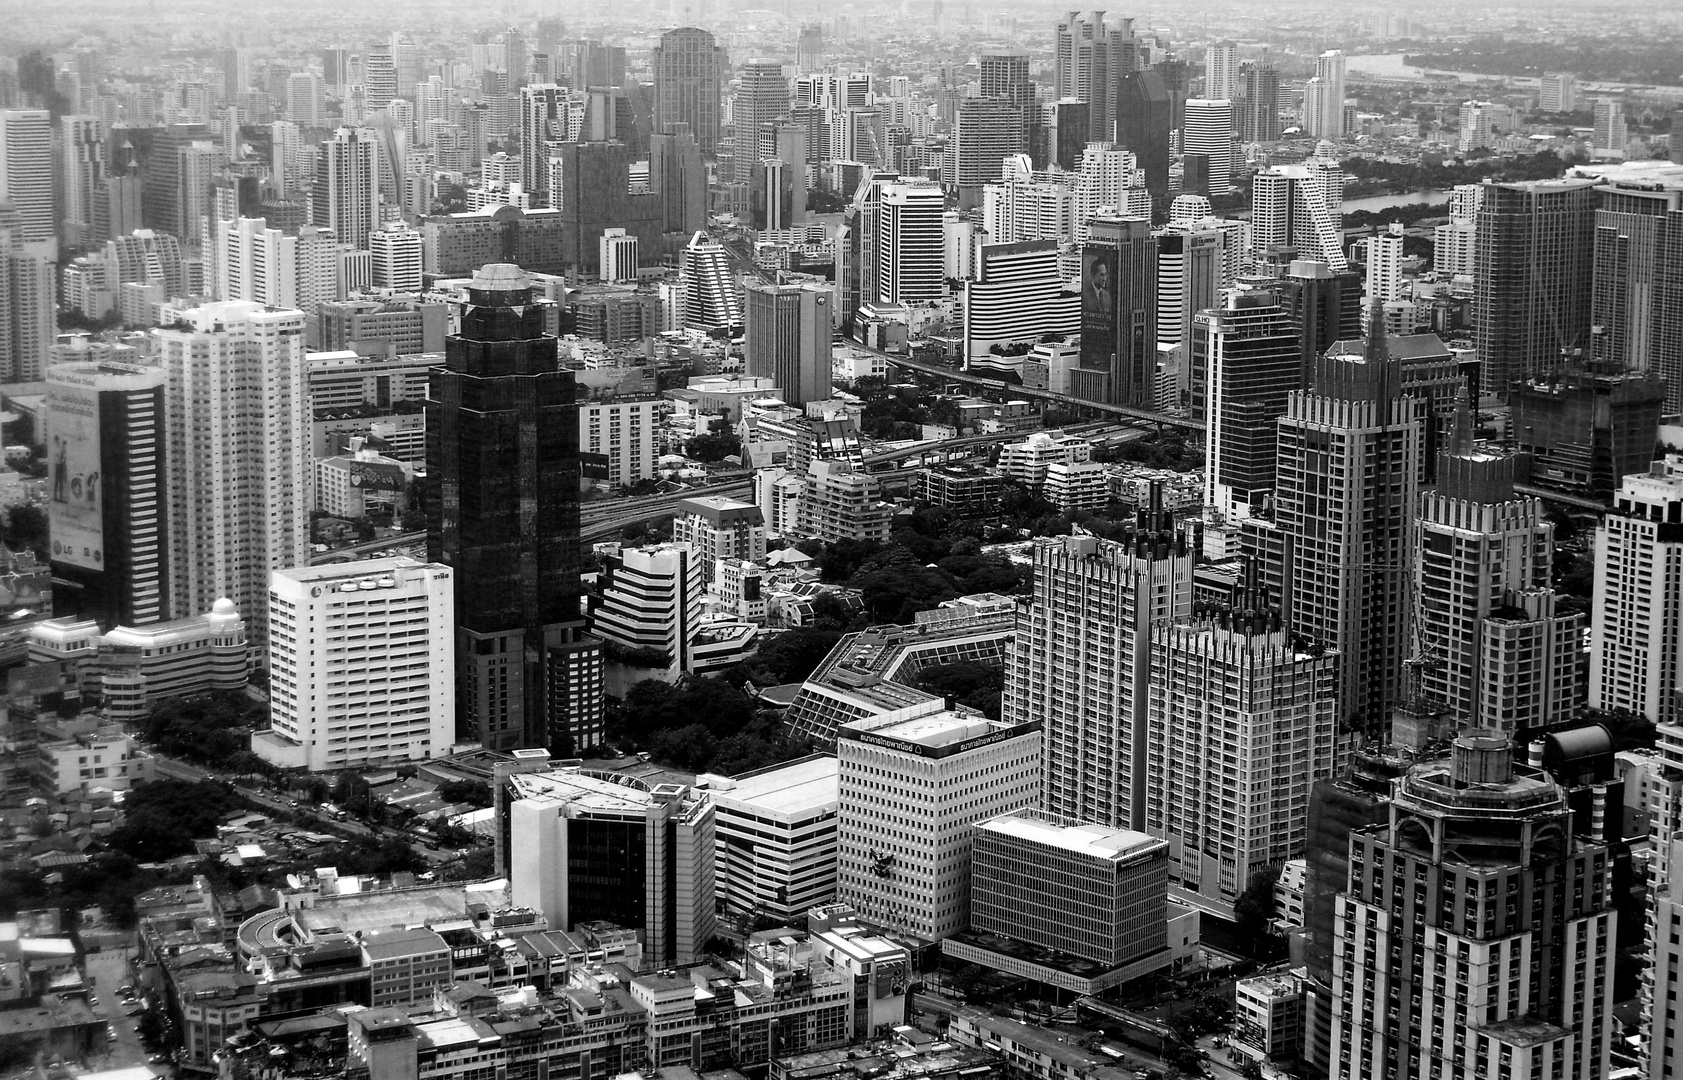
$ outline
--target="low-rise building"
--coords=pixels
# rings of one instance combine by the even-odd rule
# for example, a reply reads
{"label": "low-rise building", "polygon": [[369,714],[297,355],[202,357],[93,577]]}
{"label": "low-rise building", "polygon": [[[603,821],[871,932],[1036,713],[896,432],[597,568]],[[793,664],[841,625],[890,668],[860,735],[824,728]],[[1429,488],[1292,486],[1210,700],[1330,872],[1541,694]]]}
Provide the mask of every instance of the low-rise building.
{"label": "low-rise building", "polygon": [[1040,487],[1045,481],[1047,467],[1054,463],[1072,464],[1091,460],[1092,448],[1088,441],[1060,430],[1034,432],[1021,442],[1002,445],[997,468],[1000,474],[1030,487]]}
{"label": "low-rise building", "polygon": [[115,792],[127,791],[136,784],[153,778],[153,761],[136,739],[117,727],[102,727],[95,730],[81,732],[70,738],[42,741],[36,746],[34,776],[37,789],[56,795],[83,793],[99,788]]}
{"label": "low-rise building", "polygon": [[1042,496],[1062,513],[1102,510],[1109,499],[1108,467],[1100,463],[1088,461],[1071,463],[1053,462],[1045,468]]}
{"label": "low-rise building", "polygon": [[454,980],[452,949],[437,932],[423,927],[388,931],[369,934],[361,942],[363,962],[368,967],[372,1007],[403,1006],[431,1000],[435,991],[449,987]]}
{"label": "low-rise building", "polygon": [[360,518],[373,514],[395,514],[405,509],[408,486],[413,476],[413,467],[406,462],[385,456],[367,447],[361,438],[351,438],[349,454],[329,457],[316,461],[316,509],[337,518]]}
{"label": "low-rise building", "polygon": [[1258,1064],[1286,1065],[1295,1061],[1301,1049],[1303,1034],[1303,993],[1299,978],[1289,974],[1274,974],[1241,979],[1236,983],[1233,1031],[1231,1042],[1233,1051]]}
{"label": "low-rise building", "polygon": [[673,542],[689,544],[699,563],[704,582],[715,580],[720,560],[733,560],[754,563],[762,562],[766,555],[765,517],[758,506],[722,496],[703,496],[681,500],[676,504],[672,527]]}
{"label": "low-rise building", "polygon": [[975,465],[957,463],[924,467],[917,472],[916,494],[922,501],[945,508],[961,516],[986,518],[998,516],[1004,489],[1004,477],[994,470]]}
{"label": "low-rise building", "polygon": [[728,909],[795,922],[810,908],[835,898],[836,874],[837,759],[829,755],[815,755],[733,777],[702,775],[697,783],[709,790],[716,808],[716,872],[718,897]]}
{"label": "low-rise building", "polygon": [[881,499],[880,481],[873,475],[845,460],[813,460],[808,467],[801,505],[802,531],[827,542],[850,540],[884,543],[888,540],[893,507]]}

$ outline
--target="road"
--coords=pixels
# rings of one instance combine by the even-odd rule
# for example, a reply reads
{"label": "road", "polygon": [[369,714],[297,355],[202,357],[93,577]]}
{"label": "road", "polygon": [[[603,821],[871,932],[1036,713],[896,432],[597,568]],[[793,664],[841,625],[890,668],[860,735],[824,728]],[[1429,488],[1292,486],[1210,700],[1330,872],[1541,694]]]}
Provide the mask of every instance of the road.
{"label": "road", "polygon": [[[147,1065],[148,1051],[142,1046],[136,1028],[136,1018],[123,1015],[123,1003],[117,993],[118,987],[130,983],[127,951],[108,950],[86,954],[85,971],[98,1003],[94,1011],[110,1023],[116,1034],[116,1040],[107,1044],[104,1054],[95,1053],[88,1064],[100,1071],[114,1070]],[[155,1075],[169,1072],[169,1067],[152,1068]]]}
{"label": "road", "polygon": [[356,560],[370,552],[393,548],[404,547],[419,543],[424,544],[427,535],[425,531],[421,530],[391,536],[384,538],[319,553],[311,554],[310,565],[317,565]]}

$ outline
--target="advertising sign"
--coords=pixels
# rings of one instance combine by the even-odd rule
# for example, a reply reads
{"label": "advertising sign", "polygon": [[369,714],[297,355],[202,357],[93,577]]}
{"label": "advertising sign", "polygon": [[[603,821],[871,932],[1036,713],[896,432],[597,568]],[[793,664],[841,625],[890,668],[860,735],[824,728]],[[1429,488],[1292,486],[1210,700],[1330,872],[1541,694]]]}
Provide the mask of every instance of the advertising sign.
{"label": "advertising sign", "polygon": [[92,386],[71,385],[55,379],[49,382],[47,395],[50,435],[48,448],[49,532],[52,560],[91,570],[104,570],[102,485],[98,393]]}
{"label": "advertising sign", "polygon": [[1108,371],[1114,369],[1118,335],[1117,322],[1118,307],[1116,291],[1119,285],[1119,251],[1113,245],[1089,244],[1084,246],[1082,262],[1081,367]]}
{"label": "advertising sign", "polygon": [[349,466],[348,483],[366,495],[377,494],[396,496],[405,490],[406,482],[402,467],[395,463],[360,461],[352,461]]}

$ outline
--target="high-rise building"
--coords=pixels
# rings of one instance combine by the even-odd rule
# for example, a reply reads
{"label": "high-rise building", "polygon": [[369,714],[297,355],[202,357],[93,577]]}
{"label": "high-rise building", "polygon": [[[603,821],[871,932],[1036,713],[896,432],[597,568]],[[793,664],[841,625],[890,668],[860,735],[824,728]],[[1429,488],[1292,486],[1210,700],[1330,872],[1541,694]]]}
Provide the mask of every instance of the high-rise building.
{"label": "high-rise building", "polygon": [[1041,725],[1038,721],[994,722],[976,713],[947,711],[937,699],[838,726],[837,897],[868,923],[931,943],[966,927],[969,910],[973,825],[1006,812],[1032,806],[1038,793]]}
{"label": "high-rise building", "polygon": [[1155,400],[1156,372],[1156,328],[1157,240],[1151,235],[1149,219],[1103,216],[1088,222],[1089,237],[1082,249],[1082,336],[1079,368],[1071,373],[1072,394],[1085,400],[1119,404],[1148,405]]}
{"label": "high-rise building", "polygon": [[455,629],[452,573],[448,567],[400,556],[275,571],[268,598],[271,639],[271,727],[253,734],[252,750],[275,766],[319,772],[385,766],[446,756],[455,742]]}
{"label": "high-rise building", "polygon": [[61,116],[59,120],[61,238],[67,245],[81,245],[104,240],[104,236],[96,235],[95,225],[100,215],[98,206],[101,190],[110,174],[106,161],[107,135],[105,123],[95,116]]}
{"label": "high-rise building", "polygon": [[[837,232],[836,249],[836,275],[843,324],[851,324],[860,305],[878,302],[878,280],[881,204],[881,193],[892,183],[898,182],[892,174],[876,173],[864,177],[857,186]],[[943,250],[943,275],[946,270]]]}
{"label": "high-rise building", "polygon": [[888,539],[893,507],[882,499],[881,481],[861,465],[849,460],[818,458],[807,462],[801,470],[805,483],[800,504],[800,531],[829,543],[845,540],[885,543]]}
{"label": "high-rise building", "polygon": [[1671,164],[1647,162],[1596,168],[1604,180],[1596,190],[1589,344],[1592,359],[1612,362],[1622,369],[1651,371],[1665,378],[1668,414],[1683,409],[1683,169]]}
{"label": "high-rise building", "polygon": [[1112,143],[1091,143],[1083,148],[1073,188],[1074,202],[1073,237],[1080,244],[1088,240],[1090,221],[1102,215],[1114,214],[1126,217],[1149,217],[1151,212],[1151,194],[1145,185],[1144,170],[1134,152]]}
{"label": "high-rise building", "polygon": [[1337,342],[1358,340],[1363,334],[1362,280],[1359,270],[1349,268],[1340,272],[1315,259],[1294,259],[1287,265],[1284,275],[1268,283],[1291,316],[1292,327],[1300,342],[1301,384],[1307,385],[1316,360]]}
{"label": "high-rise building", "polygon": [[366,109],[371,110],[387,108],[398,95],[398,75],[392,49],[388,46],[368,50],[363,57],[363,79]]}
{"label": "high-rise building", "polygon": [[1317,57],[1315,77],[1304,87],[1303,124],[1305,134],[1315,138],[1336,141],[1342,139],[1346,133],[1344,108],[1346,57],[1342,51],[1330,50]]}
{"label": "high-rise building", "polygon": [[1515,450],[1532,456],[1531,484],[1609,504],[1625,476],[1650,470],[1665,396],[1664,382],[1655,373],[1622,371],[1609,373],[1572,367],[1510,386],[1511,428]]}
{"label": "high-rise building", "polygon": [[760,507],[721,496],[703,496],[680,500],[675,507],[672,530],[673,542],[688,544],[699,562],[703,579],[712,582],[720,561],[761,562],[766,554],[765,522]]}
{"label": "high-rise building", "polygon": [[1133,152],[1144,175],[1147,188],[1155,195],[1166,195],[1169,190],[1169,168],[1171,160],[1171,133],[1173,129],[1173,103],[1161,72],[1153,70],[1127,72],[1121,76],[1116,89],[1114,128],[1114,141],[1117,146]]}
{"label": "high-rise building", "polygon": [[791,99],[789,85],[780,62],[767,59],[752,59],[745,62],[740,72],[738,88],[733,100],[732,117],[732,177],[737,183],[752,184],[760,160],[758,135],[762,124],[774,122],[788,114]]}
{"label": "high-rise building", "polygon": [[1150,754],[1147,695],[1152,627],[1192,615],[1192,556],[1172,527],[1171,516],[1154,507],[1140,513],[1134,532],[1119,543],[1078,535],[1037,542],[1034,554],[1035,576],[1030,602],[1018,608],[1016,633],[1007,656],[1002,715],[1007,721],[1043,720],[1045,727],[1041,809],[1099,825],[1144,830]]}
{"label": "high-rise building", "polygon": [[1108,26],[1103,11],[1069,12],[1056,28],[1054,97],[1079,99],[1091,105],[1089,141],[1122,141],[1117,133],[1117,112],[1116,97],[1118,80],[1138,68],[1138,46],[1132,30],[1132,19],[1122,19]]}
{"label": "high-rise building", "polygon": [[1555,615],[1551,578],[1554,532],[1538,499],[1515,494],[1516,459],[1474,445],[1471,413],[1464,398],[1459,404],[1447,448],[1438,455],[1436,489],[1422,492],[1415,527],[1412,591],[1420,608],[1416,632],[1423,655],[1432,661],[1418,666],[1419,692],[1425,706],[1472,719],[1472,726],[1519,738],[1542,727],[1575,718],[1581,700],[1578,662],[1584,617]]}
{"label": "high-rise building", "polygon": [[649,675],[676,680],[701,668],[695,647],[702,624],[702,603],[706,589],[702,561],[687,543],[677,542],[625,548],[607,558],[589,600],[589,632],[606,644],[628,652],[646,652],[650,658],[641,665]]}
{"label": "high-rise building", "polygon": [[165,473],[164,371],[160,368],[105,361],[56,364],[47,369],[46,430],[50,434],[48,504],[55,615],[95,620],[103,628],[145,625],[169,618]]}
{"label": "high-rise building", "polygon": [[217,285],[221,299],[252,301],[272,306],[316,312],[318,304],[335,300],[339,297],[339,245],[330,233],[314,226],[303,226],[293,236],[280,229],[269,227],[266,219],[241,217],[235,220],[218,222]]}
{"label": "high-rise building", "polygon": [[1068,173],[1079,170],[1083,148],[1089,143],[1091,105],[1072,97],[1043,104],[1038,122],[1033,126],[1029,147],[1036,168],[1045,168],[1054,164]]}
{"label": "high-rise building", "polygon": [[1576,81],[1574,75],[1568,73],[1544,74],[1540,80],[1539,111],[1549,113],[1559,113],[1575,111],[1576,106]]}
{"label": "high-rise building", "polygon": [[[1068,177],[1053,175],[1036,180],[1027,167],[1029,160],[1025,154],[1007,160],[1003,180],[984,187],[982,203],[982,227],[988,239],[999,244],[1041,240],[1063,241],[1075,236],[1076,193]],[[952,226],[974,225],[959,212],[948,217],[949,239],[953,234]],[[964,278],[973,276],[968,270],[952,276]]]}
{"label": "high-rise building", "polygon": [[1299,257],[1324,263],[1335,274],[1347,270],[1348,264],[1343,248],[1342,220],[1330,197],[1320,173],[1305,166],[1272,166],[1257,173],[1252,179],[1252,249],[1260,254],[1271,247],[1292,247]]}
{"label": "high-rise building", "polygon": [[1365,256],[1366,270],[1366,291],[1365,304],[1370,307],[1375,303],[1384,304],[1396,300],[1406,299],[1407,284],[1403,276],[1403,258],[1404,229],[1402,223],[1392,223],[1386,231],[1377,233],[1358,242]]}
{"label": "high-rise building", "polygon": [[1031,344],[1048,334],[1068,336],[1081,332],[1081,294],[1066,286],[1059,269],[1057,240],[1037,240],[1018,243],[983,244],[979,249],[976,276],[965,283],[964,326],[964,353],[966,368],[1021,371],[1022,355],[1007,356],[1007,346]]}
{"label": "high-rise building", "polygon": [[1397,785],[1386,821],[1350,833],[1348,883],[1337,898],[1331,1008],[1331,1076],[1340,1080],[1375,1080],[1392,1075],[1421,1075],[1437,1062],[1439,1075],[1468,1077],[1546,1075],[1588,1080],[1607,1075],[1614,1024],[1612,962],[1617,918],[1612,906],[1612,857],[1604,843],[1575,834],[1563,789],[1540,770],[1516,768],[1507,738],[1474,730],[1457,737],[1449,756],[1414,766]]}
{"label": "high-rise building", "polygon": [[770,377],[787,403],[798,405],[831,397],[831,356],[833,287],[825,284],[774,285],[751,278],[744,280],[743,326],[746,371],[752,377]]}
{"label": "high-rise building", "polygon": [[1240,67],[1235,113],[1236,133],[1240,141],[1246,143],[1279,141],[1281,134],[1279,99],[1279,77],[1277,69],[1269,62],[1246,62]]}
{"label": "high-rise building", "polygon": [[380,173],[375,132],[370,129],[341,127],[331,139],[324,140],[318,147],[315,179],[310,198],[311,224],[332,231],[337,238],[355,249],[367,250],[370,232],[379,227]]}
{"label": "high-rise building", "polygon": [[457,332],[446,339],[444,365],[434,369],[427,399],[428,557],[455,570],[459,730],[492,749],[553,747],[570,752],[585,745],[578,733],[598,730],[602,706],[599,644],[581,634],[578,534],[579,444],[573,375],[559,366],[556,339],[545,334],[531,281],[518,267],[492,263],[473,275]]}
{"label": "high-rise building", "polygon": [[226,301],[175,312],[174,321],[152,332],[155,351],[166,374],[165,395],[169,601],[174,617],[206,611],[220,598],[229,598],[246,617],[253,647],[267,645],[267,597],[271,571],[306,565],[309,552],[309,512],[313,506],[304,314],[296,309],[272,309],[256,302]]}
{"label": "high-rise building", "polygon": [[57,327],[56,299],[57,270],[54,240],[24,241],[26,229],[16,208],[0,202],[0,378],[13,382],[40,381],[49,361]]}
{"label": "high-rise building", "polygon": [[600,775],[573,770],[535,771],[548,763],[540,751],[525,751],[514,767],[531,770],[508,775],[499,771],[496,792],[499,871],[509,878],[514,903],[539,911],[553,928],[568,930],[600,920],[636,931],[646,963],[667,966],[700,960],[715,929],[716,811],[706,791],[668,782],[652,786],[628,775]]}
{"label": "high-rise building", "polygon": [[1006,101],[1016,110],[1020,118],[1019,144],[1023,153],[1029,151],[1036,96],[1035,85],[1030,74],[1029,54],[1022,52],[989,52],[978,56],[980,97]]}
{"label": "high-rise building", "polygon": [[1298,632],[1340,653],[1339,722],[1377,733],[1390,723],[1392,708],[1401,701],[1410,616],[1406,592],[1399,586],[1412,571],[1410,525],[1417,508],[1418,482],[1423,473],[1425,402],[1403,393],[1401,365],[1386,348],[1382,328],[1375,319],[1365,356],[1325,356],[1315,366],[1308,389],[1293,391],[1278,426],[1276,519],[1285,547],[1282,569],[1287,623]]}
{"label": "high-rise building", "polygon": [[624,283],[637,281],[639,258],[637,237],[628,235],[625,229],[605,229],[600,240],[600,279],[606,283]]}
{"label": "high-rise building", "polygon": [[703,330],[732,328],[743,324],[743,303],[737,282],[732,275],[730,256],[723,245],[706,233],[698,230],[680,253],[679,270],[683,308],[683,327]]}
{"label": "high-rise building", "polygon": [[968,209],[980,204],[983,185],[998,182],[1006,158],[1026,152],[1028,148],[1021,129],[1021,106],[1005,98],[965,98],[959,104],[953,140],[949,149],[952,166],[951,182],[958,190],[960,209]]}
{"label": "high-rise building", "polygon": [[1157,231],[1156,341],[1160,350],[1172,348],[1190,340],[1194,317],[1199,311],[1220,306],[1224,282],[1224,249],[1226,236],[1220,229],[1200,227],[1197,223],[1174,223]]}
{"label": "high-rise building", "polygon": [[1592,110],[1593,122],[1591,143],[1592,153],[1595,157],[1622,159],[1626,154],[1627,130],[1624,98],[1596,98]]}
{"label": "high-rise building", "polygon": [[838,760],[834,755],[818,754],[728,778],[708,775],[708,790],[716,808],[717,833],[716,864],[717,889],[721,905],[741,913],[764,912],[773,918],[789,920],[804,918],[809,909],[835,899],[838,783]]}
{"label": "high-rise building", "polygon": [[1594,179],[1568,179],[1485,184],[1482,203],[1477,214],[1473,311],[1475,338],[1484,393],[1507,394],[1514,383],[1556,370],[1564,359],[1589,347],[1596,198]]}
{"label": "high-rise building", "polygon": [[720,134],[721,101],[728,64],[724,51],[707,31],[691,27],[682,27],[664,32],[651,55],[650,64],[654,85],[654,132],[671,134],[681,123],[695,137],[704,157],[715,155]]}
{"label": "high-rise building", "polygon": [[1207,46],[1205,54],[1205,81],[1203,98],[1211,100],[1232,100],[1240,97],[1240,67],[1237,45],[1231,41],[1221,41]]}
{"label": "high-rise building", "polygon": [[919,304],[933,303],[941,300],[945,286],[943,220],[945,205],[941,188],[932,184],[893,183],[883,186],[879,199],[876,256],[876,301],[884,303]]}
{"label": "high-rise building", "polygon": [[1194,317],[1188,355],[1192,369],[1191,415],[1202,417],[1205,428],[1205,504],[1233,516],[1241,506],[1252,506],[1274,489],[1277,457],[1276,421],[1285,413],[1289,395],[1303,386],[1299,340],[1288,313],[1270,292],[1232,292],[1219,308],[1200,310]]}
{"label": "high-rise building", "polygon": [[1227,99],[1189,99],[1185,104],[1185,118],[1181,136],[1182,155],[1203,154],[1208,162],[1208,194],[1216,196],[1224,195],[1231,185],[1234,127],[1232,102]]}
{"label": "high-rise building", "polygon": [[422,288],[422,234],[417,230],[406,228],[375,229],[369,233],[368,247],[371,255],[373,284],[375,288],[401,292],[416,292]]}
{"label": "high-rise building", "polygon": [[325,88],[321,76],[312,71],[293,72],[288,76],[286,86],[286,120],[306,128],[319,128],[325,126],[326,119],[325,98]]}
{"label": "high-rise building", "polygon": [[16,238],[25,243],[54,243],[58,234],[54,202],[54,164],[52,118],[46,109],[0,109],[0,203],[9,203],[17,213],[20,230]]}
{"label": "high-rise building", "polygon": [[570,95],[568,89],[553,83],[530,84],[521,88],[520,162],[522,189],[531,198],[534,209],[551,206],[549,187],[549,172],[550,144],[570,140]]}
{"label": "high-rise building", "polygon": [[1683,613],[1683,587],[1678,583],[1683,563],[1683,541],[1672,523],[1683,518],[1683,459],[1670,454],[1644,474],[1625,475],[1614,499],[1614,509],[1597,528],[1595,546],[1595,589],[1593,594],[1589,667],[1589,703],[1593,708],[1629,711],[1659,724],[1675,725],[1683,720],[1683,658],[1672,644],[1675,624]]}
{"label": "high-rise building", "polygon": [[348,50],[342,47],[331,47],[320,50],[320,56],[323,81],[336,95],[343,93],[343,89],[350,81],[350,58]]}
{"label": "high-rise building", "polygon": [[1260,871],[1301,855],[1307,844],[1307,812],[1312,783],[1332,777],[1340,741],[1336,711],[1338,656],[1284,627],[1277,608],[1261,593],[1253,567],[1228,604],[1186,623],[1159,623],[1151,628],[1145,774],[1145,832],[1169,842],[1171,897],[1226,919],[1233,917],[1235,903]]}

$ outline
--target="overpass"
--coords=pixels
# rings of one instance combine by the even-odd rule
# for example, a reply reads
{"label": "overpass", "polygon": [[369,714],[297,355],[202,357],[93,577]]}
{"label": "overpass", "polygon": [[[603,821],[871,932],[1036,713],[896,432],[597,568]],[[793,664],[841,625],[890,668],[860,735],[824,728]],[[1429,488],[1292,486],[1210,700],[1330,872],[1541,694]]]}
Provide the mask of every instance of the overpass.
{"label": "overpass", "polygon": [[1075,409],[1180,429],[1189,433],[1202,433],[1203,425],[1197,421],[1152,410],[1123,405],[1095,402],[1047,390],[1023,386],[999,379],[928,363],[866,347],[850,340],[849,346],[884,357],[890,365],[938,378],[942,380],[1013,396],[1030,398]]}

